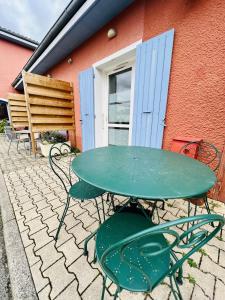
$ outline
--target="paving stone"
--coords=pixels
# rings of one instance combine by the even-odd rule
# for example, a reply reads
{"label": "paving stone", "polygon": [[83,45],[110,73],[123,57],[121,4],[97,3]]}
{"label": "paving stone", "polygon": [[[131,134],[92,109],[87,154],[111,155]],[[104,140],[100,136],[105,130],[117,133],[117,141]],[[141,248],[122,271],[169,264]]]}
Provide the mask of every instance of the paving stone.
{"label": "paving stone", "polygon": [[223,267],[225,270],[225,251],[221,250],[220,249],[219,261],[219,265]]}
{"label": "paving stone", "polygon": [[[215,281],[215,277],[211,274],[202,272],[203,269],[204,270],[202,265],[201,263],[201,270],[200,271],[198,268],[191,268],[187,263],[186,265],[185,263],[184,268],[185,275],[189,274],[195,279],[197,284],[204,290],[206,295],[211,299],[213,299],[213,293]],[[186,281],[190,287],[191,286],[188,282],[187,280],[186,280],[182,287],[185,287],[183,290],[185,289],[186,290]],[[206,283],[207,281],[207,285]],[[209,262],[210,264],[210,261]]]}
{"label": "paving stone", "polygon": [[26,223],[25,225],[29,227],[30,230],[29,233],[30,236],[34,234],[42,229],[46,227],[46,225],[42,223],[41,218],[42,217],[38,217],[36,218],[31,220],[27,222]]}
{"label": "paving stone", "polygon": [[30,196],[33,196],[39,194],[39,190],[37,189],[33,189],[29,191]]}
{"label": "paving stone", "polygon": [[97,219],[89,216],[88,212],[85,212],[79,216],[76,217],[78,221],[79,219],[83,224],[85,229],[89,226],[93,224]]}
{"label": "paving stone", "polygon": [[213,239],[209,241],[208,245],[211,245],[217,247],[218,249],[222,249],[225,250],[225,240],[221,240],[217,239],[220,238],[220,234],[218,234],[218,235],[213,238]]}
{"label": "paving stone", "polygon": [[[69,233],[65,230],[65,226],[64,224],[61,228],[58,239],[56,243],[56,246],[59,247],[67,241],[73,237],[75,237],[70,233]],[[56,229],[55,231],[51,232],[51,235],[55,237],[56,233]]]}
{"label": "paving stone", "polygon": [[[225,273],[225,269],[223,268],[219,265],[210,260],[207,256],[204,256],[202,260],[201,266],[201,270],[204,272],[210,273],[210,274],[219,278],[223,281],[224,285],[225,283],[225,279],[224,275]],[[208,282],[207,285],[208,287]],[[202,277],[202,274],[201,275]]]}
{"label": "paving stone", "polygon": [[[85,291],[82,295],[82,299],[85,300],[94,300],[101,299],[101,297],[103,281],[102,277],[99,275],[91,284]],[[113,298],[114,297],[110,296],[108,292],[106,291],[104,300],[112,300]],[[160,300],[162,299],[157,299]]]}
{"label": "paving stone", "polygon": [[31,201],[32,198],[28,195],[24,195],[22,196],[17,196],[18,202],[21,204],[25,203],[29,201]]}
{"label": "paving stone", "polygon": [[24,203],[20,203],[20,204],[22,208],[22,215],[23,213],[24,212],[29,211],[29,210],[37,208],[36,207],[32,202],[30,198],[30,201],[28,201]]}
{"label": "paving stone", "polygon": [[40,259],[39,257],[35,256],[34,252],[34,248],[35,246],[32,242],[32,244],[26,247],[25,250],[30,267],[31,266],[38,262]]}
{"label": "paving stone", "polygon": [[25,218],[23,216],[23,218],[17,221],[18,227],[19,227],[19,231],[22,232],[28,229],[29,229],[29,227],[24,225]]}
{"label": "paving stone", "polygon": [[39,250],[42,247],[47,244],[54,239],[52,238],[54,237],[49,236],[47,233],[47,227],[46,227],[32,235],[29,237],[35,241],[35,251]]}
{"label": "paving stone", "polygon": [[[64,220],[65,226],[66,224],[66,229],[68,230],[70,229],[79,223],[80,223],[80,220],[79,219],[75,219],[73,213],[68,210],[68,212]],[[61,214],[60,217],[61,219]]]}
{"label": "paving stone", "polygon": [[76,205],[71,207],[70,206],[70,210],[74,212],[75,217],[79,216],[87,211],[81,207],[79,206],[81,205]]}
{"label": "paving stone", "polygon": [[[38,294],[38,299],[41,300],[45,300],[49,299],[50,291],[51,293],[51,288],[49,284],[45,286]],[[65,298],[64,300],[66,300]]]}
{"label": "paving stone", "polygon": [[25,224],[31,220],[32,220],[40,216],[40,215],[36,210],[36,208],[34,208],[28,211],[23,212],[22,214],[25,218],[26,219]]}
{"label": "paving stone", "polygon": [[[68,287],[63,291],[62,292],[61,294],[54,299],[58,300],[80,300],[81,298],[77,291],[78,284],[76,280],[74,280],[74,281],[70,283]],[[91,299],[93,300],[95,298]]]}
{"label": "paving stone", "polygon": [[39,212],[43,209],[47,207],[51,207],[50,204],[47,203],[46,199],[39,201],[35,203],[36,207],[37,207],[37,211]]}
{"label": "paving stone", "polygon": [[57,215],[57,214],[56,212],[52,210],[51,206],[47,206],[49,207],[46,207],[43,209],[39,211],[39,213],[42,217],[42,218],[43,224],[45,220],[53,216],[53,215]]}
{"label": "paving stone", "polygon": [[30,267],[32,275],[35,285],[36,291],[38,292],[48,284],[48,279],[43,277],[42,272],[40,270],[42,262],[40,261]]}
{"label": "paving stone", "polygon": [[204,290],[203,290],[197,285],[195,285],[192,297],[192,300],[206,300],[211,299],[213,298],[207,298],[209,297],[205,295]]}
{"label": "paving stone", "polygon": [[74,238],[71,238],[71,239],[67,241],[56,249],[58,249],[58,251],[62,251],[66,259],[65,261],[65,265],[68,267],[70,265],[78,258],[83,254],[83,250],[79,249],[76,244]]}
{"label": "paving stone", "polygon": [[28,193],[23,189],[25,188],[22,189],[18,191],[16,191],[16,195],[20,197],[24,196],[28,196]]}
{"label": "paving stone", "polygon": [[219,253],[219,249],[213,246],[211,246],[207,244],[205,245],[204,245],[203,249],[206,253],[211,259],[212,260],[216,263],[218,262]]}
{"label": "paving stone", "polygon": [[61,202],[58,198],[55,199],[49,202],[52,208],[52,210],[54,210],[61,206],[64,206],[65,204]]}
{"label": "paving stone", "polygon": [[48,202],[52,200],[57,198],[57,197],[53,192],[48,194],[44,197],[46,198]]}
{"label": "paving stone", "polygon": [[28,228],[27,230],[26,230],[22,232],[21,233],[21,238],[23,242],[24,247],[26,247],[33,243],[34,242],[30,239],[28,234],[29,230]]}
{"label": "paving stone", "polygon": [[31,202],[35,203],[40,201],[44,199],[43,195],[40,193],[37,194],[32,196],[33,201]]}
{"label": "paving stone", "polygon": [[168,285],[164,284],[162,284],[158,286],[150,293],[150,296],[155,300],[164,299],[168,299],[169,295],[171,291],[171,289]]}
{"label": "paving stone", "polygon": [[58,228],[59,224],[59,220],[57,215],[56,214],[54,215],[49,218],[45,219],[44,223],[47,225],[48,229],[48,233],[50,233]]}
{"label": "paving stone", "polygon": [[215,295],[214,300],[220,300],[224,299],[225,291],[225,284],[219,280],[217,278],[216,282],[215,291]]}
{"label": "paving stone", "polygon": [[60,254],[56,249],[54,245],[55,245],[55,241],[54,240],[47,244],[37,251],[35,251],[35,254],[41,256],[41,258],[43,262],[41,269],[41,271],[43,271],[45,270],[53,264],[63,256],[61,252]]}
{"label": "paving stone", "polygon": [[78,224],[69,230],[68,231],[68,232],[73,234],[76,240],[76,243],[79,244],[86,238],[90,235],[90,232],[87,232],[84,228],[83,230],[82,223],[80,223]]}
{"label": "paving stone", "polygon": [[[124,300],[128,300],[126,299],[133,300],[144,300],[146,298],[146,294],[144,293],[139,292],[137,293],[127,291],[123,290],[119,295],[119,299]],[[158,299],[167,299],[165,298],[155,298]]]}
{"label": "paving stone", "polygon": [[70,270],[68,271],[74,272],[79,279],[79,285],[78,290],[81,294],[88,286],[95,278],[99,273],[98,270],[96,270],[92,269],[84,256],[82,256],[74,262],[68,269]]}
{"label": "paving stone", "polygon": [[47,188],[42,188],[40,185],[39,188],[40,188],[43,195],[46,195],[52,192],[50,188],[46,187]]}
{"label": "paving stone", "polygon": [[69,273],[68,272],[64,265],[65,257],[64,259],[63,257],[59,260],[49,268],[43,272],[44,276],[46,276],[50,279],[52,286],[53,289],[52,290],[50,296],[52,299],[59,295],[75,278],[75,276]]}

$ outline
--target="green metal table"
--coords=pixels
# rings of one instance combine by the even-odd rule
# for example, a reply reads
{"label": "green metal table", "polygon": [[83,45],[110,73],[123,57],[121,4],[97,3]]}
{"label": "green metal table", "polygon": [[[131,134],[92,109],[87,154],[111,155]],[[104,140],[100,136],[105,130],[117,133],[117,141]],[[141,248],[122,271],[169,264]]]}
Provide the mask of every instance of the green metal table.
{"label": "green metal table", "polygon": [[205,193],[215,184],[216,180],[214,173],[209,167],[198,161],[182,155],[168,151],[144,147],[128,146],[109,146],[86,151],[72,161],[72,169],[79,178],[94,186],[98,187],[111,193],[138,198],[147,199],[161,199],[188,198]]}

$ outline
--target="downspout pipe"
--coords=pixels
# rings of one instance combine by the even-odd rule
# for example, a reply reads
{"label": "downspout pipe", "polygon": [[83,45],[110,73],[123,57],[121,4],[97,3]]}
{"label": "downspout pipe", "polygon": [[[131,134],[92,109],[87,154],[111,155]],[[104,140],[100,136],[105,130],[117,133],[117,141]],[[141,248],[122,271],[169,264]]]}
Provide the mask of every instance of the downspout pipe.
{"label": "downspout pipe", "polygon": [[[23,68],[23,70],[28,71],[29,69],[45,50],[48,46],[74,15],[84,3],[87,0],[72,0],[68,5],[60,16],[52,27],[48,32],[38,47]],[[19,81],[22,77],[22,76],[21,72],[12,83],[12,86],[15,87]]]}

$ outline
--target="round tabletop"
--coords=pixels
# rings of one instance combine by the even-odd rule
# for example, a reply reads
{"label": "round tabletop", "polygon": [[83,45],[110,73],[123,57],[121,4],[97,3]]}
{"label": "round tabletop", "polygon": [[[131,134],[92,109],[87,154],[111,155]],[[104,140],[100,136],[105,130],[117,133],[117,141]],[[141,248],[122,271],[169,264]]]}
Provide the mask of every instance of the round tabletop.
{"label": "round tabletop", "polygon": [[72,169],[79,178],[95,186],[112,193],[146,199],[157,199],[188,198],[202,194],[206,192],[215,184],[216,180],[214,173],[209,167],[198,161],[183,155],[168,151],[144,147],[128,146],[110,146],[95,149],[84,152],[72,161]]}

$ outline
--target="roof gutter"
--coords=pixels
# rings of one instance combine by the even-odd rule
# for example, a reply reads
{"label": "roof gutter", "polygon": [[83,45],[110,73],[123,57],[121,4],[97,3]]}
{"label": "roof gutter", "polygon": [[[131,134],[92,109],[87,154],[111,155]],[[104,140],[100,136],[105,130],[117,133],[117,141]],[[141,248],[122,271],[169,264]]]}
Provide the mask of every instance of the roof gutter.
{"label": "roof gutter", "polygon": [[38,43],[37,43],[34,41],[30,40],[15,33],[11,33],[4,30],[5,29],[0,28],[0,38],[1,38],[10,42],[12,42],[19,45],[29,49],[34,50],[38,47]]}
{"label": "roof gutter", "polygon": [[[28,71],[29,69],[33,64],[41,55],[58,34],[64,27],[84,3],[87,0],[72,0],[63,12],[49,31],[42,41],[39,46],[30,58],[26,64],[23,68],[23,70]],[[15,87],[18,83],[22,77],[22,76],[21,72],[12,83],[12,86]]]}

